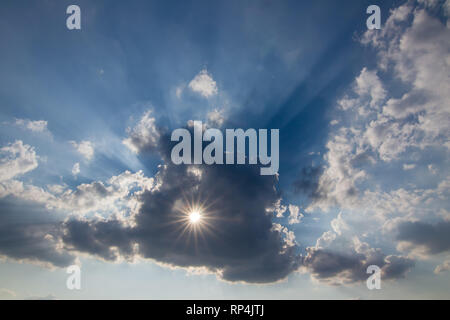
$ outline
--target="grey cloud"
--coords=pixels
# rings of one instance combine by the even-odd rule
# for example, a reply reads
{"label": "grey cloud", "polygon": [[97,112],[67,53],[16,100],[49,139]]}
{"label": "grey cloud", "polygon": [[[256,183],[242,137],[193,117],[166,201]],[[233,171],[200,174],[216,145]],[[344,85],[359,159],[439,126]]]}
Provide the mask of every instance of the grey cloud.
{"label": "grey cloud", "polygon": [[[156,177],[160,187],[142,193],[139,198],[142,205],[133,226],[126,226],[121,222],[113,219],[98,221],[69,220],[65,223],[64,242],[68,248],[96,255],[109,260],[114,260],[117,253],[126,256],[133,256],[133,248],[137,247],[140,256],[179,267],[205,267],[228,281],[242,281],[256,283],[273,282],[284,278],[300,266],[300,257],[296,254],[297,246],[287,246],[282,233],[272,228],[272,214],[267,212],[266,208],[273,208],[280,197],[275,188],[276,176],[260,176],[257,166],[237,165],[213,165],[197,167],[184,165],[175,166],[169,158],[172,143],[168,135],[158,141],[159,151],[164,163]],[[201,230],[196,236],[188,231],[183,234],[184,222],[176,222],[181,213],[175,207],[189,199],[196,199],[204,204],[206,217],[209,227]],[[193,174],[192,168],[200,169],[201,175]]]}
{"label": "grey cloud", "polygon": [[312,199],[316,199],[321,197],[319,190],[319,180],[320,176],[323,172],[323,168],[318,166],[309,166],[303,168],[300,173],[299,176],[296,180],[293,185],[296,192],[304,195]]}
{"label": "grey cloud", "polygon": [[378,249],[365,253],[358,252],[351,250],[345,253],[319,248],[307,248],[307,254],[303,260],[303,265],[312,275],[316,279],[332,284],[340,284],[357,282],[366,280],[370,276],[366,273],[368,265],[376,265],[381,268],[381,272],[382,279],[394,279],[403,278],[408,271],[414,266],[413,260],[405,257],[392,255],[386,256]]}
{"label": "grey cloud", "polygon": [[16,260],[27,260],[44,263],[59,267],[64,267],[74,263],[74,257],[65,251],[58,250],[56,240],[59,236],[59,221],[56,216],[43,207],[34,203],[19,202],[18,200],[12,197],[0,198],[0,254]]}
{"label": "grey cloud", "polygon": [[407,242],[413,245],[425,247],[430,254],[436,254],[450,250],[450,221],[441,221],[435,224],[431,224],[423,222],[418,221],[414,222],[406,222],[399,224],[398,229],[397,240]]}

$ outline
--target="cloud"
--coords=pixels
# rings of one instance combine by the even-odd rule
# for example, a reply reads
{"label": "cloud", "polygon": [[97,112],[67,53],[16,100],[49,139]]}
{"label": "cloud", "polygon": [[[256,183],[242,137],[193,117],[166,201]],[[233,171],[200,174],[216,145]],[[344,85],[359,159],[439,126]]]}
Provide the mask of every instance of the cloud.
{"label": "cloud", "polygon": [[302,218],[303,218],[303,214],[300,213],[300,208],[297,206],[293,205],[289,205],[289,211],[290,213],[288,223],[291,224],[296,224],[300,223]]}
{"label": "cloud", "polygon": [[207,114],[208,124],[213,127],[221,127],[225,120],[224,113],[223,115],[223,110],[215,109],[214,110],[210,112]]}
{"label": "cloud", "polygon": [[24,174],[35,169],[38,165],[37,156],[33,147],[25,144],[19,140],[4,147],[0,148],[0,182],[5,181],[11,179],[16,176]]}
{"label": "cloud", "polygon": [[436,267],[434,271],[435,275],[436,274],[444,273],[450,271],[450,260],[446,260],[441,264],[437,266]]}
{"label": "cloud", "polygon": [[78,162],[74,164],[72,168],[72,175],[77,176],[80,172],[80,165]]}
{"label": "cloud", "polygon": [[15,124],[21,127],[29,130],[33,132],[49,132],[47,128],[47,121],[43,120],[38,120],[34,121],[26,119],[16,119],[16,120]]}
{"label": "cloud", "polygon": [[[310,202],[306,208],[306,212],[339,210],[340,214],[331,224],[331,233],[350,238],[378,239],[381,247],[391,249],[392,253],[407,252],[419,259],[426,259],[430,254],[447,251],[447,239],[444,222],[438,222],[449,210],[448,200],[450,189],[448,164],[450,128],[450,86],[448,80],[450,66],[448,58],[450,34],[446,21],[433,16],[421,6],[417,7],[410,1],[392,11],[380,33],[367,31],[361,42],[374,50],[378,57],[376,69],[363,68],[343,98],[338,101],[338,112],[343,114],[341,124],[333,127],[328,140],[321,173],[317,176],[305,170],[294,186],[300,192],[309,197]],[[357,254],[326,247],[310,251],[311,270],[322,257],[339,266],[348,264],[360,266],[365,259]],[[338,279],[353,279],[352,267],[344,267],[342,272],[351,274],[346,276],[333,271]],[[408,261],[388,258],[396,267],[402,261],[409,265]],[[431,155],[433,158],[432,170],[426,170]],[[392,273],[398,269],[390,267],[388,272]],[[322,274],[318,268],[317,278]]]}
{"label": "cloud", "polygon": [[[337,238],[333,237],[327,239],[328,243],[328,247],[322,247],[318,244],[322,241],[318,240],[316,247],[310,247],[306,249],[307,253],[303,260],[303,265],[302,270],[310,272],[312,277],[319,281],[333,285],[338,285],[347,284],[364,281],[368,278],[367,269],[370,265],[375,265],[381,268],[381,278],[386,280],[403,278],[408,271],[414,266],[413,260],[405,257],[393,255],[386,255],[379,249],[372,249],[367,243],[361,242],[356,238],[352,241],[345,240],[344,238]],[[323,234],[323,240],[331,234]],[[336,243],[342,247],[335,248]]]}
{"label": "cloud", "polygon": [[[89,253],[113,262],[119,258],[132,259],[135,255],[154,260],[165,265],[187,268],[200,267],[215,273],[219,278],[229,281],[241,281],[255,283],[263,283],[279,281],[299,267],[300,258],[296,252],[295,238],[289,230],[272,225],[272,214],[267,209],[275,207],[280,198],[275,188],[276,177],[259,175],[259,169],[248,165],[230,165],[226,166],[216,165],[195,168],[187,165],[174,165],[170,159],[171,142],[168,136],[164,136],[156,144],[164,162],[155,178],[157,182],[153,188],[144,191],[138,196],[139,210],[132,218],[132,225],[114,217],[103,219],[71,219],[64,223],[64,245],[71,250]],[[192,202],[196,205],[203,204],[205,220],[201,233],[195,234],[183,218],[187,214],[182,212]]]}
{"label": "cloud", "polygon": [[55,212],[50,212],[45,206],[11,197],[0,198],[0,218],[2,222],[0,226],[0,255],[6,256],[12,259],[20,261],[26,261],[50,266],[63,267],[70,265],[74,262],[74,257],[62,249],[58,239],[60,235],[59,223],[60,219]]}
{"label": "cloud", "polygon": [[94,155],[94,146],[92,142],[88,141],[82,141],[78,143],[74,141],[70,141],[70,142],[75,149],[87,160],[91,160]]}
{"label": "cloud", "polygon": [[322,174],[323,168],[316,166],[303,167],[298,177],[293,184],[295,191],[311,199],[316,199],[320,197],[319,182],[320,175]]}
{"label": "cloud", "polygon": [[123,143],[131,150],[136,153],[139,153],[143,151],[155,150],[157,148],[157,144],[161,134],[155,123],[156,121],[154,117],[151,117],[152,111],[148,109],[143,115],[135,127],[127,129],[129,137],[123,140]]}
{"label": "cloud", "polygon": [[398,229],[397,240],[401,241],[400,248],[416,249],[423,251],[427,254],[436,254],[448,251],[450,250],[450,221],[441,221],[434,224],[418,221],[413,222],[409,221],[398,224]]}
{"label": "cloud", "polygon": [[206,98],[212,97],[218,93],[218,89],[216,83],[206,69],[203,69],[191,80],[188,86],[192,91],[197,93]]}
{"label": "cloud", "polygon": [[415,168],[417,166],[414,164],[403,164],[403,170],[411,170]]}

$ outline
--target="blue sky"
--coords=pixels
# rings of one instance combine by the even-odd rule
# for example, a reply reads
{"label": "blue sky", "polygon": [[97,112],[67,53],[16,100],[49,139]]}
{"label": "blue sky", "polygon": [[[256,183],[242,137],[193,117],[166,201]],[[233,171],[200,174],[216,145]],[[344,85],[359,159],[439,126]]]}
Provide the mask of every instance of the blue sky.
{"label": "blue sky", "polygon": [[[287,298],[449,298],[450,232],[449,177],[450,34],[448,20],[449,0],[380,1],[382,30],[367,30],[367,1],[76,1],[81,10],[81,30],[66,29],[68,1],[2,1],[0,13],[0,157],[0,298],[54,297],[60,299],[99,298]],[[252,166],[200,166],[201,176],[194,174],[189,166],[174,166],[167,157],[170,133],[175,128],[189,127],[189,120],[202,120],[208,127],[280,129],[279,177],[256,177]],[[173,233],[161,230],[183,197],[182,192],[211,208],[213,238],[207,231],[194,247],[188,238],[174,241]],[[73,263],[82,266],[82,290],[67,290],[65,268]],[[382,269],[382,290],[367,290],[365,268],[374,263]]]}

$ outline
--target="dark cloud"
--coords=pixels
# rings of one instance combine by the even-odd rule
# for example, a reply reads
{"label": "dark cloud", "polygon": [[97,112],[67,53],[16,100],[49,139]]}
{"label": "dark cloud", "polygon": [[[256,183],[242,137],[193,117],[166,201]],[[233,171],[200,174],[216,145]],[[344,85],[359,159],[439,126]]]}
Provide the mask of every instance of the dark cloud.
{"label": "dark cloud", "polygon": [[295,192],[302,194],[313,200],[316,199],[321,198],[321,195],[319,191],[319,178],[323,171],[323,168],[319,166],[309,166],[303,168],[300,173],[299,176],[293,184]]}
{"label": "dark cloud", "polygon": [[[172,144],[169,136],[163,136],[158,145],[160,154],[164,162],[157,176],[159,187],[151,191],[147,191],[140,196],[141,208],[135,219],[135,226],[126,226],[119,220],[89,221],[71,220],[66,222],[65,227],[64,243],[70,248],[96,255],[109,260],[115,259],[117,253],[126,256],[131,256],[134,248],[138,248],[139,255],[175,266],[184,267],[205,267],[214,272],[218,272],[223,279],[230,281],[243,281],[255,283],[273,282],[284,278],[300,266],[300,258],[296,252],[296,246],[287,246],[282,233],[273,229],[272,221],[273,213],[265,210],[272,207],[280,197],[275,187],[276,183],[276,176],[260,176],[258,166],[238,165],[206,165],[197,167],[186,165],[174,165],[169,158]],[[183,214],[176,208],[192,201],[204,203],[208,226],[197,233],[183,232],[186,222],[177,221]],[[193,168],[201,170],[201,174],[192,171]]]}
{"label": "dark cloud", "polygon": [[381,275],[382,279],[390,279],[403,278],[408,271],[414,266],[414,262],[410,259],[404,257],[391,255],[387,256],[382,253],[379,249],[373,249],[365,253],[360,253],[350,249],[348,253],[344,253],[318,248],[307,248],[307,254],[303,260],[303,266],[311,273],[313,277],[322,281],[332,284],[353,283],[353,282],[364,281],[368,278],[367,269],[369,265],[375,265],[381,268]]}
{"label": "dark cloud", "polygon": [[397,240],[408,242],[416,246],[424,246],[430,254],[436,254],[450,250],[450,221],[441,221],[435,224],[431,224],[423,222],[417,221],[415,222],[406,222],[399,224],[398,229]]}
{"label": "dark cloud", "polygon": [[14,259],[20,260],[24,259],[47,263],[54,266],[63,267],[73,264],[75,258],[68,253],[57,249],[57,240],[59,236],[59,227],[60,223],[55,214],[49,212],[46,208],[35,203],[29,203],[10,197],[0,199],[0,255],[4,255]]}

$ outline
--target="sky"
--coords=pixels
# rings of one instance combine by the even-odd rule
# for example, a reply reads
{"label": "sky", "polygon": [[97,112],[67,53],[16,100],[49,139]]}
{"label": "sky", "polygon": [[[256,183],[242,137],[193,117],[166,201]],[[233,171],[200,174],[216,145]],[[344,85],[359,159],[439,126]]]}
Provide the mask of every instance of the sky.
{"label": "sky", "polygon": [[[0,266],[0,299],[450,299],[450,42],[450,0],[378,1],[172,1],[6,1],[0,3]],[[175,164],[171,157],[171,132],[181,127],[193,133],[193,121],[202,121],[205,129],[279,129],[279,169],[277,175],[260,175],[260,164]],[[368,30],[366,8],[374,3],[380,7],[381,29]],[[80,7],[81,29],[67,29],[67,6],[74,4]],[[80,290],[67,288],[68,266],[79,266],[81,283]],[[369,290],[367,267],[377,265],[382,288]]]}

